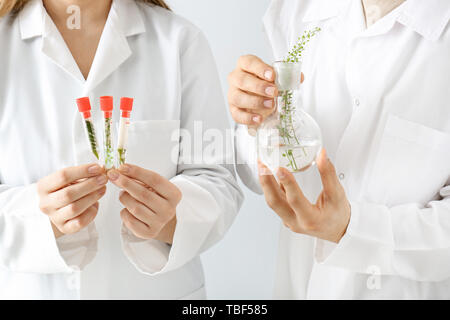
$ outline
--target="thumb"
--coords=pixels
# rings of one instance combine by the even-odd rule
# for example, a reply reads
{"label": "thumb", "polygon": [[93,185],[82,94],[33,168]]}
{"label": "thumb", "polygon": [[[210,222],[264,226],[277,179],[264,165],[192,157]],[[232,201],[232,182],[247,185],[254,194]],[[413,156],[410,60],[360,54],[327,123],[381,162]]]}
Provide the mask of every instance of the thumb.
{"label": "thumb", "polygon": [[279,180],[285,191],[286,197],[289,204],[295,211],[299,212],[303,212],[305,209],[310,207],[310,203],[306,197],[305,197],[296,180],[292,173],[288,170],[284,168],[279,168],[277,172],[277,176]]}
{"label": "thumb", "polygon": [[322,150],[317,160],[317,165],[321,178],[324,190],[328,194],[333,194],[337,189],[340,183],[337,177],[335,168],[334,166],[328,157],[325,149]]}

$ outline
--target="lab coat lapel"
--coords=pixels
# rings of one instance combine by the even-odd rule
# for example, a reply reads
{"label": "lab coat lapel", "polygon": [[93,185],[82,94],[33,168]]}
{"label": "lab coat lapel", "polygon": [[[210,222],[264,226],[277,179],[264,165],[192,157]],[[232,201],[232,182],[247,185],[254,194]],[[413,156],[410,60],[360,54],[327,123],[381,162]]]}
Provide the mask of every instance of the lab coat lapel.
{"label": "lab coat lapel", "polygon": [[86,83],[85,89],[86,93],[92,90],[118,68],[123,63],[130,57],[132,53],[125,35],[120,25],[119,13],[115,4],[113,4],[101,37],[93,63]]}
{"label": "lab coat lapel", "polygon": [[114,0],[104,29],[97,50],[85,87],[85,92],[88,93],[91,91],[124,63],[132,54],[127,38],[145,32],[145,26],[138,6],[135,1],[127,0]]}
{"label": "lab coat lapel", "polygon": [[63,38],[56,26],[52,20],[43,7],[42,6],[43,30],[42,46],[41,48],[42,52],[50,59],[60,67],[71,75],[76,79],[84,83],[84,78],[81,72]]}

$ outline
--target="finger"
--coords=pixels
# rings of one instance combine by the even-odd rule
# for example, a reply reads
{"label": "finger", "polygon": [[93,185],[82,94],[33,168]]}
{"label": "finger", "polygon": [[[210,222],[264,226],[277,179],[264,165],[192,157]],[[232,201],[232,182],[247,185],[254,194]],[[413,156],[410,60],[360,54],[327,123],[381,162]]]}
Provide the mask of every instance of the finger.
{"label": "finger", "polygon": [[[159,194],[155,192],[150,190],[144,185],[129,177],[124,175],[118,172],[118,177],[112,182],[116,185],[124,190],[128,193],[135,199],[139,201],[155,212],[165,212],[168,208],[169,204],[167,199],[163,198]],[[115,174],[110,171],[112,173],[108,173],[109,176]]]}
{"label": "finger", "polygon": [[82,198],[56,211],[53,216],[54,220],[62,224],[70,220],[75,218],[83,213],[90,207],[96,203],[106,192],[106,186],[103,186],[102,188],[94,192],[89,194]]}
{"label": "finger", "polygon": [[261,110],[261,112],[267,112],[267,110],[272,110],[274,106],[274,98],[267,98],[249,93],[248,93],[236,88],[230,88],[228,94],[228,98],[229,104],[242,108],[254,110],[256,111]]}
{"label": "finger", "polygon": [[328,157],[325,149],[322,150],[317,160],[317,165],[321,178],[325,194],[331,195],[335,194],[340,185],[340,183],[336,174],[336,171],[334,166]]}
{"label": "finger", "polygon": [[106,174],[101,174],[101,175],[84,180],[78,183],[73,184],[67,187],[54,192],[49,194],[47,202],[51,203],[52,208],[59,209],[68,205],[95,191],[100,189],[105,186],[108,181]]}
{"label": "finger", "polygon": [[231,85],[240,89],[241,90],[258,95],[263,97],[270,98],[275,98],[277,94],[277,88],[273,83],[260,79],[254,75],[248,73],[241,70],[235,70],[230,77],[229,81]]}
{"label": "finger", "polygon": [[278,168],[277,175],[281,185],[283,186],[286,196],[287,201],[292,208],[293,208],[296,213],[301,214],[306,214],[311,210],[312,205],[309,201],[304,195],[302,191],[298,185],[292,173],[288,170],[284,168]]}
{"label": "finger", "polygon": [[271,176],[270,180],[272,180],[273,176],[272,171],[268,168],[258,159],[258,175],[261,176]]}
{"label": "finger", "polygon": [[155,236],[152,231],[150,227],[132,215],[127,209],[123,209],[120,213],[120,216],[124,224],[133,234],[139,238],[144,239],[149,239]]}
{"label": "finger", "polygon": [[132,197],[128,192],[122,192],[120,196],[119,195],[119,200],[130,213],[138,219],[148,225],[152,225],[152,221],[156,220],[156,216],[155,212],[150,209],[141,202]]}
{"label": "finger", "polygon": [[303,83],[305,79],[303,72],[301,74],[301,83]]}
{"label": "finger", "polygon": [[249,73],[253,74],[262,79],[272,82],[274,81],[275,75],[273,67],[263,62],[259,57],[252,55],[246,55],[240,57],[238,61],[238,67],[243,70]]}
{"label": "finger", "polygon": [[72,234],[78,232],[88,226],[94,220],[97,215],[99,206],[98,202],[91,206],[87,209],[80,215],[75,218],[68,221],[64,224],[61,231],[66,234]]}
{"label": "finger", "polygon": [[46,193],[50,193],[58,190],[72,183],[82,179],[88,178],[99,175],[105,171],[97,164],[87,164],[82,166],[71,167],[63,169],[44,178],[38,183],[38,190],[41,194]]}
{"label": "finger", "polygon": [[[181,199],[181,193],[179,189],[173,184],[168,180],[157,173],[140,167],[135,165],[128,164],[122,165],[119,169],[120,173],[130,178],[135,179],[142,182],[148,186],[154,189],[159,195],[173,203],[178,203]],[[139,198],[136,199],[140,200]]]}
{"label": "finger", "polygon": [[294,222],[295,215],[291,208],[290,208],[283,195],[277,182],[272,174],[268,174],[269,169],[260,162],[259,161],[258,166],[259,172],[264,172],[264,174],[260,174],[259,177],[260,182],[267,204],[279,215],[283,222],[289,225]]}
{"label": "finger", "polygon": [[233,120],[237,123],[247,125],[254,125],[258,126],[262,123],[263,119],[264,118],[260,115],[255,113],[249,112],[247,110],[238,108],[238,107],[231,105],[230,106],[230,110]]}

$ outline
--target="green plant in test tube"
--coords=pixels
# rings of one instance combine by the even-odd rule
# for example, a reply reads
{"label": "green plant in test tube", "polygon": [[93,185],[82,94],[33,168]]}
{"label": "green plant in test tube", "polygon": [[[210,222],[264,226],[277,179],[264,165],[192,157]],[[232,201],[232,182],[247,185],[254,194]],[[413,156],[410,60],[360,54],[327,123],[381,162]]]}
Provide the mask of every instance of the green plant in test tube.
{"label": "green plant in test tube", "polygon": [[113,168],[114,164],[114,154],[112,140],[112,121],[113,101],[113,97],[109,96],[104,96],[100,98],[100,107],[103,112],[104,124],[104,137],[103,141],[104,163],[105,169],[109,169]]}
{"label": "green plant in test tube", "polygon": [[118,160],[118,164],[121,165],[126,162],[126,154],[128,139],[128,130],[130,123],[130,119],[131,113],[133,106],[133,98],[122,97],[120,104],[121,116],[120,120],[118,140],[117,146]]}
{"label": "green plant in test tube", "polygon": [[90,145],[91,150],[94,156],[99,160],[99,156],[97,139],[96,134],[95,127],[92,120],[91,112],[91,108],[90,101],[88,97],[84,97],[76,100],[79,112],[80,112],[83,118],[87,138]]}

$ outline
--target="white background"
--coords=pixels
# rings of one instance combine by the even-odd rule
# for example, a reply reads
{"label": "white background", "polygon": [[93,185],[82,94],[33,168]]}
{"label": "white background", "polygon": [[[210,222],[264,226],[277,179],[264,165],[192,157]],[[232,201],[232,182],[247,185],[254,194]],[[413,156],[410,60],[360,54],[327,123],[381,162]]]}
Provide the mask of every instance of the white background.
{"label": "white background", "polygon": [[[207,293],[209,299],[271,299],[272,297],[280,221],[267,206],[263,197],[254,194],[241,184],[245,194],[245,202],[231,229],[220,243],[205,253],[202,257],[205,269]],[[209,41],[215,57],[222,82],[225,98],[228,87],[227,82],[227,75],[233,70],[240,55],[247,54],[253,54],[257,55],[269,63],[273,60],[270,48],[264,32],[262,18],[271,0],[167,0],[168,3],[176,13],[186,18],[203,30]]]}

